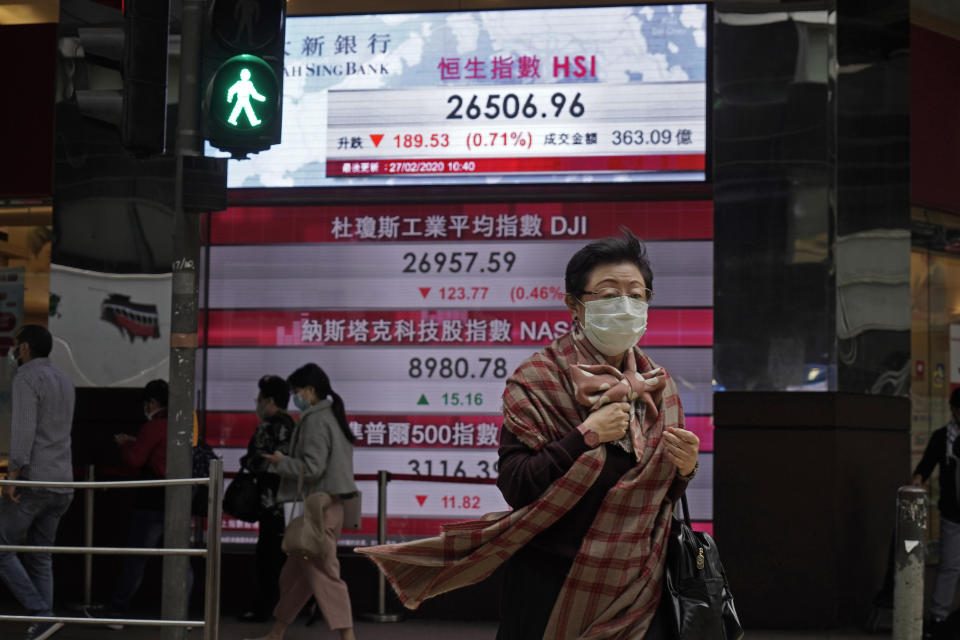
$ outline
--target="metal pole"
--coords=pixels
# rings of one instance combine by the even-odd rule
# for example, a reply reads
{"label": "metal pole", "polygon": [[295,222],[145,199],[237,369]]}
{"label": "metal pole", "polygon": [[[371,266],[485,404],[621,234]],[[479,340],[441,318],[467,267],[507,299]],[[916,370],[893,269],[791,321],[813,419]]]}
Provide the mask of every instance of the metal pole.
{"label": "metal pole", "polygon": [[[178,0],[181,4],[181,45],[179,102],[176,137],[176,172],[174,190],[174,238],[172,270],[172,304],[167,459],[167,476],[174,478],[186,478],[192,475],[191,451],[195,402],[196,353],[198,320],[198,265],[200,257],[200,217],[187,213],[184,206],[184,156],[202,156],[202,140],[200,134],[199,76],[204,0]],[[186,619],[189,602],[188,578],[189,559],[178,556],[164,557],[163,570],[162,617],[166,619]],[[190,544],[190,510],[191,492],[188,488],[168,487],[166,493],[164,537],[166,546],[183,547]],[[186,629],[163,628],[162,640],[186,640]]]}
{"label": "metal pole", "polygon": [[[387,484],[389,481],[389,472],[381,469],[378,473],[378,545],[384,545],[386,542],[386,523],[387,501]],[[378,608],[377,613],[382,616],[386,611],[385,600],[385,578],[381,571],[378,577]]]}
{"label": "metal pole", "polygon": [[[94,488],[88,488],[84,490],[84,546],[88,547],[93,547],[94,502]],[[93,555],[88,553],[84,559],[84,598],[83,602],[86,607],[92,605],[92,577]],[[91,464],[87,469],[86,482],[92,482],[95,480],[95,466]]]}
{"label": "metal pole", "polygon": [[211,460],[208,494],[207,529],[207,551],[205,597],[205,615],[204,640],[219,640],[219,611],[220,589],[222,501],[223,480],[222,459]]}
{"label": "metal pole", "polygon": [[922,487],[904,486],[897,491],[897,515],[893,627],[893,640],[920,640],[922,636],[924,584],[924,555],[927,521],[927,504],[925,491]]}
{"label": "metal pole", "polygon": [[[378,532],[377,536],[378,544],[382,545],[386,543],[387,497],[387,486],[390,479],[390,472],[381,469],[378,473]],[[402,614],[386,614],[386,583],[383,572],[378,572],[378,597],[377,612],[364,615],[367,619],[376,622],[399,622],[402,618]]]}

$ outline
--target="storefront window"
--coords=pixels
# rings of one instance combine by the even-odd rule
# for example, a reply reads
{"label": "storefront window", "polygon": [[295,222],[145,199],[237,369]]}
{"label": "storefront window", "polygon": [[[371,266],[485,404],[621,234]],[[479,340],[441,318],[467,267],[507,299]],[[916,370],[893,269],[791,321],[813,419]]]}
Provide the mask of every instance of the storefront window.
{"label": "storefront window", "polygon": [[[917,208],[913,213],[913,246],[911,254],[911,330],[912,374],[911,395],[912,413],[911,436],[911,470],[917,465],[932,432],[946,424],[950,417],[948,403],[951,390],[960,386],[960,218]],[[938,500],[936,483],[930,483],[932,505]]]}

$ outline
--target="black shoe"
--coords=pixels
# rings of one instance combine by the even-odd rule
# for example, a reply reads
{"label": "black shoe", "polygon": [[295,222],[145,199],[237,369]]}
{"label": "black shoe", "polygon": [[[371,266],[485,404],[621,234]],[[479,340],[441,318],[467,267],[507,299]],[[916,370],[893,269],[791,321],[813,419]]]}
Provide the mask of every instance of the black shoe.
{"label": "black shoe", "polygon": [[305,626],[309,627],[323,619],[323,615],[321,610],[317,603],[313,602],[310,607],[309,616],[306,622]]}
{"label": "black shoe", "polygon": [[[116,619],[125,617],[124,613],[110,606],[91,606],[80,607],[85,617],[96,619]],[[103,625],[112,630],[119,631],[124,629],[123,624],[117,623],[109,623],[105,622]]]}
{"label": "black shoe", "polygon": [[237,617],[241,622],[256,623],[263,623],[271,619],[271,613],[267,612],[260,612],[253,610],[248,610]]}
{"label": "black shoe", "polygon": [[52,636],[64,626],[62,622],[33,622],[28,628],[26,636],[26,640],[45,640]]}

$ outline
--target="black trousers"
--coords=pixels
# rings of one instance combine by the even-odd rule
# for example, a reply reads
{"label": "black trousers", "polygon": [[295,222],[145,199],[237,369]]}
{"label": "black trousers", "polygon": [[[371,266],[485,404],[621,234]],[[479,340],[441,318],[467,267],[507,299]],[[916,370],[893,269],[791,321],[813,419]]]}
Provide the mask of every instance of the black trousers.
{"label": "black trousers", "polygon": [[255,599],[248,609],[259,614],[270,615],[279,598],[279,576],[286,558],[281,547],[285,526],[283,510],[279,509],[265,510],[259,521],[259,533],[256,545],[255,556],[257,581]]}
{"label": "black trousers", "polygon": [[[572,559],[563,558],[532,547],[522,549],[505,563],[500,602],[500,622],[496,640],[538,640],[542,638],[557,598],[572,564]],[[661,598],[661,606],[645,636],[645,640],[672,640],[665,625],[667,619],[663,613],[664,600]]]}

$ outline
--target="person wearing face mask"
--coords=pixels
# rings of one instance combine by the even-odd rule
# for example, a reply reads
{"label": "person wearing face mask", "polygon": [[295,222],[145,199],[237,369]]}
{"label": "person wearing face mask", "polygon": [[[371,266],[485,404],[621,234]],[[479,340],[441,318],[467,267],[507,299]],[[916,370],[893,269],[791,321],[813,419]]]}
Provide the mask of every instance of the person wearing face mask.
{"label": "person wearing face mask", "polygon": [[[75,400],[74,386],[67,375],[51,363],[48,357],[53,347],[53,338],[46,328],[38,325],[25,325],[18,332],[9,353],[18,366],[11,388],[12,407],[8,479],[55,482],[69,482],[74,479],[71,457],[71,432]],[[54,545],[59,522],[70,506],[74,489],[4,486],[0,492],[0,545]],[[33,553],[20,555],[4,550],[0,555],[0,579],[31,616],[52,617],[54,584],[51,553]],[[63,623],[38,621],[30,624],[25,637],[29,640],[48,639],[62,627]]]}
{"label": "person wearing face mask", "polygon": [[484,579],[505,559],[497,640],[563,640],[584,637],[660,640],[669,637],[660,605],[667,538],[674,504],[696,473],[700,440],[685,428],[676,386],[664,368],[657,366],[637,345],[647,327],[647,310],[653,294],[653,273],[643,243],[625,228],[621,237],[594,241],[581,249],[570,259],[565,273],[566,305],[572,316],[572,330],[523,362],[507,381],[503,399],[504,419],[500,437],[498,486],[513,511],[462,524],[436,538],[356,550],[371,557],[388,576],[406,606],[416,608],[424,599]]}
{"label": "person wearing face mask", "polygon": [[[146,420],[135,436],[124,433],[115,433],[114,438],[124,466],[139,479],[164,479],[166,475],[167,440],[169,387],[164,379],[155,379],[146,384],[141,395],[143,415]],[[136,489],[126,546],[132,548],[154,548],[160,546],[164,525],[165,487],[142,487]],[[121,618],[128,617],[130,607],[140,587],[150,557],[145,555],[125,555],[108,604],[104,607],[86,607],[82,610],[88,618]],[[108,623],[110,629],[121,630],[123,625]],[[188,592],[192,586],[192,570],[189,575]]]}
{"label": "person wearing face mask", "polygon": [[296,370],[286,380],[294,394],[293,402],[301,413],[291,436],[289,454],[278,450],[260,455],[269,462],[268,471],[281,477],[276,499],[284,504],[299,500],[301,484],[303,498],[320,491],[328,494],[333,502],[324,510],[324,523],[330,548],[321,558],[305,558],[298,555],[289,556],[283,566],[279,580],[279,600],[273,612],[276,620],[269,633],[256,640],[282,640],[288,627],[312,595],[331,630],[337,631],[343,640],[354,640],[351,604],[346,584],[341,578],[336,546],[344,521],[343,501],[353,498],[359,493],[353,478],[353,444],[356,438],[349,428],[342,399],[331,387],[328,376],[317,364],[309,363]]}
{"label": "person wearing face mask", "polygon": [[277,500],[280,477],[268,470],[269,462],[262,454],[271,454],[276,451],[288,456],[290,452],[290,440],[294,427],[294,420],[286,410],[290,397],[289,386],[283,378],[275,375],[265,375],[258,382],[259,391],[256,401],[256,413],[259,423],[249,442],[247,453],[240,460],[240,465],[257,476],[257,484],[260,490],[262,510],[258,522],[258,536],[255,554],[257,583],[253,599],[246,611],[240,617],[242,621],[261,622],[268,620],[271,612],[278,599],[278,580],[285,558],[281,548],[282,537],[285,529],[283,508]]}

